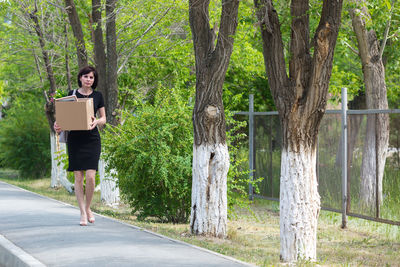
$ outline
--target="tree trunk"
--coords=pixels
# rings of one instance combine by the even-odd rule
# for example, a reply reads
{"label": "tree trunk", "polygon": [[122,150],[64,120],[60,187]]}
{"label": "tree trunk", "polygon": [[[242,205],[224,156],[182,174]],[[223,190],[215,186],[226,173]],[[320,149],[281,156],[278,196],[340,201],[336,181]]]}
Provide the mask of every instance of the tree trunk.
{"label": "tree trunk", "polygon": [[288,262],[293,262],[299,259],[316,260],[316,237],[317,223],[320,207],[320,200],[317,188],[316,169],[316,140],[321,119],[325,111],[334,50],[339,29],[342,4],[342,0],[324,0],[319,24],[312,42],[315,55],[311,56],[311,51],[309,27],[309,2],[302,0],[292,0],[290,8],[292,18],[290,48],[289,77],[287,75],[283,44],[278,16],[271,0],[254,0],[262,35],[264,60],[271,91],[281,120],[283,139],[281,167],[280,207],[281,249],[281,260]]}
{"label": "tree trunk", "polygon": [[216,145],[202,145],[198,146],[194,145],[193,150],[193,173],[192,196],[192,202],[190,226],[193,234],[204,234],[222,238],[226,236],[227,230],[227,175],[229,168],[229,156],[228,149],[226,144],[220,144]]}
{"label": "tree trunk", "polygon": [[69,46],[68,35],[68,28],[66,23],[64,28],[65,36],[65,59],[66,71],[66,75],[67,81],[68,91],[71,91],[72,90],[71,75],[69,63],[69,54],[68,50]]}
{"label": "tree trunk", "polygon": [[316,259],[317,223],[320,207],[320,199],[317,188],[316,165],[316,146],[312,147],[307,145],[301,145],[296,152],[289,148],[283,149],[281,162],[280,203],[280,225],[281,247],[281,259],[288,261],[295,261],[299,258],[312,259]]}
{"label": "tree trunk", "polygon": [[[361,187],[360,191],[361,201],[368,207],[374,207],[375,202],[381,204],[382,200],[382,183],[388,145],[389,139],[389,118],[388,114],[367,115],[367,130],[364,145],[361,173]],[[362,66],[366,91],[366,100],[368,109],[388,109],[384,67],[376,35],[373,30],[367,31],[366,29],[364,17],[369,16],[368,11],[365,7],[363,10],[355,9],[351,10],[353,28],[356,34]],[[365,1],[357,1],[358,4],[363,5]],[[378,185],[378,195],[376,188]]]}
{"label": "tree trunk", "polygon": [[[93,34],[94,38],[94,54],[96,66],[99,75],[98,88],[102,93],[105,100],[105,104],[107,123],[114,125],[118,124],[116,111],[118,107],[118,84],[117,82],[118,58],[116,46],[116,27],[115,23],[116,17],[115,9],[117,0],[106,0],[106,35],[107,51],[106,53],[103,38],[103,32],[101,24],[101,11],[102,9],[100,0],[92,0],[92,12],[93,22],[95,25],[95,29]],[[116,174],[112,175],[109,175],[104,172],[104,164],[107,164],[101,160],[102,168],[100,175],[102,175],[101,184],[101,196],[103,201],[109,205],[115,206],[119,201],[119,191],[115,180]]]}
{"label": "tree trunk", "polygon": [[[56,90],[56,84],[54,76],[53,70],[48,53],[48,52],[45,47],[45,40],[39,22],[37,15],[37,7],[35,7],[35,10],[31,13],[29,15],[34,24],[34,28],[39,40],[39,43],[41,48],[42,54],[46,69],[48,80],[50,84],[50,88],[49,93],[50,94],[54,93]],[[54,113],[54,109],[53,112]]]}
{"label": "tree trunk", "polygon": [[116,17],[115,7],[117,0],[106,0],[106,29],[107,51],[107,99],[108,99],[106,107],[107,113],[107,121],[112,125],[116,126],[118,123],[117,117],[118,101],[118,82],[117,84],[118,58],[116,44],[116,38],[117,40],[115,23]]}
{"label": "tree trunk", "polygon": [[99,77],[97,88],[103,95],[105,101],[106,107],[106,112],[110,112],[107,109],[108,98],[107,87],[106,56],[104,43],[103,38],[103,34],[101,20],[101,11],[102,9],[100,0],[92,0],[92,15],[94,26],[94,34],[93,32],[94,38],[94,59],[96,67]]}
{"label": "tree trunk", "polygon": [[104,170],[106,169],[105,162],[103,159],[100,159],[99,164],[100,187],[101,195],[101,200],[107,205],[113,207],[117,206],[119,204],[120,198],[119,188],[116,183],[117,179],[117,175],[115,171],[110,172],[112,173],[108,173]]}
{"label": "tree trunk", "polygon": [[208,8],[210,0],[189,0],[189,18],[193,39],[196,67],[196,98],[193,113],[194,138],[192,171],[193,175],[191,213],[190,225],[192,233],[222,237],[226,237],[227,209],[227,175],[229,167],[229,157],[226,140],[226,127],[224,109],[222,101],[222,89],[225,77],[233,47],[233,36],[236,31],[239,2],[238,0],[222,0],[222,9],[220,25],[217,41],[215,45],[216,29],[210,29]]}
{"label": "tree trunk", "polygon": [[74,188],[73,184],[69,182],[67,178],[67,174],[64,163],[59,157],[66,152],[66,147],[65,143],[59,143],[59,137],[52,131],[50,132],[51,154],[52,163],[51,178],[51,187],[59,187],[60,185],[64,186],[66,190],[70,193],[74,193]]}
{"label": "tree trunk", "polygon": [[[60,183],[66,188],[69,193],[73,192],[73,185],[67,180],[66,175],[66,171],[64,174],[63,168],[61,169],[58,163],[56,159],[57,155],[53,152],[59,150],[57,144],[56,136],[54,130],[53,126],[55,121],[55,109],[54,102],[50,101],[46,93],[45,94],[46,103],[45,110],[47,119],[49,124],[50,130],[50,138],[52,153],[52,176],[51,185],[57,185]],[[49,95],[55,94],[56,88],[56,84],[52,66],[49,58],[47,50],[45,48],[45,40],[39,22],[37,15],[38,10],[36,4],[33,12],[29,14],[30,17],[34,24],[35,31],[38,37],[40,46],[42,51],[43,58],[46,68],[47,75],[50,85]]]}
{"label": "tree trunk", "polygon": [[81,24],[74,2],[74,0],[65,0],[66,11],[72,28],[75,39],[75,41],[77,52],[77,56],[79,69],[88,65],[87,56],[85,45],[84,37]]}
{"label": "tree trunk", "polygon": [[[33,26],[38,37],[39,43],[42,53],[43,60],[45,64],[46,71],[49,83],[50,83],[50,89],[48,95],[54,94],[56,90],[56,84],[52,66],[50,60],[48,53],[45,47],[45,40],[43,34],[37,15],[38,10],[36,5],[32,13],[29,14],[30,19],[33,21]],[[46,104],[45,109],[46,115],[51,131],[54,131],[53,127],[55,120],[55,109],[54,102],[49,101],[48,97],[46,95]]]}

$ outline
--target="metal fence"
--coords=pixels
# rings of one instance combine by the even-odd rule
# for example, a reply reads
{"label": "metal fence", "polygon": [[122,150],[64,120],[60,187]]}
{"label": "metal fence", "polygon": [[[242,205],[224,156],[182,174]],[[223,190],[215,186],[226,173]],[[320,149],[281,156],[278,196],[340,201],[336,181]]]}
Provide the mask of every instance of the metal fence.
{"label": "metal fence", "polygon": [[[351,216],[400,226],[400,110],[327,110],[321,122],[318,138],[317,155],[317,173],[322,209],[342,213],[342,224],[345,228],[347,221],[347,216]],[[277,112],[254,112],[253,99],[251,94],[249,101],[249,112],[239,112],[235,115],[238,120],[248,120],[249,136],[248,144],[249,158],[250,178],[254,179],[263,178],[258,185],[259,193],[257,194],[250,183],[249,190],[250,199],[254,197],[279,201],[280,172],[282,140],[280,121]],[[367,203],[363,200],[361,187],[362,177],[361,171],[364,152],[367,128],[367,118],[381,115],[389,116],[390,126],[389,146],[384,171],[382,189],[377,181],[375,185],[376,198],[382,190],[382,199]],[[342,103],[347,103],[345,91],[342,95]],[[353,126],[347,132],[349,123]]]}

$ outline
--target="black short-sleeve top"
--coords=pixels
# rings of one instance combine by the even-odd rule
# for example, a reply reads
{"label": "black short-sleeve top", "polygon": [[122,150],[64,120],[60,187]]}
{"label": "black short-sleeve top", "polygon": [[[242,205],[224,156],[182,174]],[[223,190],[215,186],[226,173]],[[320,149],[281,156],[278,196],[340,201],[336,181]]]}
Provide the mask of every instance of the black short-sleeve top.
{"label": "black short-sleeve top", "polygon": [[[97,112],[100,108],[104,107],[104,99],[101,92],[93,90],[93,92],[89,95],[88,96],[80,94],[78,91],[79,90],[76,90],[76,94],[77,98],[93,98],[94,110],[94,112],[95,116]],[[69,91],[68,95],[72,95],[73,94],[73,90]]]}

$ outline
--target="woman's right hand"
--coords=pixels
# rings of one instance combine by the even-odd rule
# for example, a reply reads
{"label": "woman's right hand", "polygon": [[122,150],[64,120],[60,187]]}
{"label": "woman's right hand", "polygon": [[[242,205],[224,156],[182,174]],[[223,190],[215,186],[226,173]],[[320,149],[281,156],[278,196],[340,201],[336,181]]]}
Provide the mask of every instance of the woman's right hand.
{"label": "woman's right hand", "polygon": [[57,131],[55,132],[59,134],[62,130],[61,127],[56,123],[58,122],[54,122],[54,130]]}

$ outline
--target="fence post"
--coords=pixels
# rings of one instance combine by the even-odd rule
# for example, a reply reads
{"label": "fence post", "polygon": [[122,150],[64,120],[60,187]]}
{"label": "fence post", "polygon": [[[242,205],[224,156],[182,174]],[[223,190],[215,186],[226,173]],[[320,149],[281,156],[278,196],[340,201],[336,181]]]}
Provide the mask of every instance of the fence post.
{"label": "fence post", "polygon": [[346,212],[347,202],[347,88],[342,88],[342,143],[342,196],[342,228],[346,228],[347,226],[347,216]]}
{"label": "fence post", "polygon": [[253,192],[253,186],[252,184],[253,180],[254,160],[253,155],[254,147],[254,95],[250,93],[249,98],[249,171],[250,169],[249,176],[249,199],[252,200],[254,199]]}

